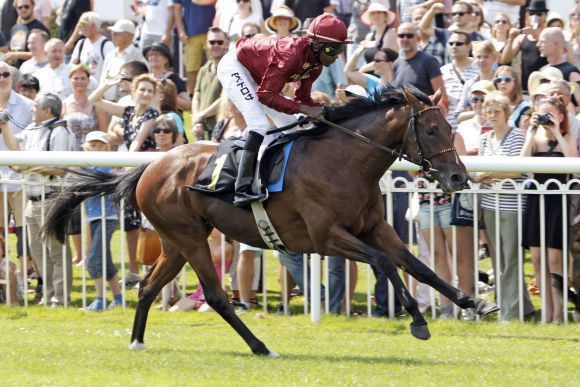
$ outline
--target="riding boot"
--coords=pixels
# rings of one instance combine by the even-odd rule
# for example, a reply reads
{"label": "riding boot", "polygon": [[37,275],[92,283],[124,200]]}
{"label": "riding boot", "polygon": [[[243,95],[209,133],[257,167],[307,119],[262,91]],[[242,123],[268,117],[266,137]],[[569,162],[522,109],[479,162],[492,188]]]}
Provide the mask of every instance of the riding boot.
{"label": "riding boot", "polygon": [[262,191],[260,186],[256,192],[252,192],[252,183],[254,179],[254,170],[257,158],[258,151],[264,137],[259,133],[252,131],[250,131],[243,150],[238,170],[237,178],[235,184],[235,190],[234,205],[238,207],[242,207],[247,205],[254,201],[264,198],[266,196]]}

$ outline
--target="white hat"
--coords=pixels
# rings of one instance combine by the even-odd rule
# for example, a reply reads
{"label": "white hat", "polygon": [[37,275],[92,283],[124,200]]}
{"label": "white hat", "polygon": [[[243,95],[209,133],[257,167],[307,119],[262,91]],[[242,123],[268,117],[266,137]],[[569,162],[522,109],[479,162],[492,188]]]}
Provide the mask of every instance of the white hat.
{"label": "white hat", "polygon": [[106,133],[101,131],[92,131],[87,134],[85,141],[87,143],[93,141],[98,141],[102,142],[106,144],[109,144]]}
{"label": "white hat", "polygon": [[117,21],[116,21],[114,25],[110,27],[108,27],[109,30],[116,33],[120,33],[124,32],[129,33],[134,35],[136,30],[133,22],[129,20],[125,19],[121,19]]}
{"label": "white hat", "polygon": [[275,20],[276,17],[285,17],[290,19],[289,31],[293,32],[301,28],[301,21],[295,15],[291,8],[284,5],[281,5],[273,11],[272,16],[266,19],[265,22],[266,29],[271,33],[276,33],[277,31]]}
{"label": "white hat", "polygon": [[369,25],[371,24],[370,13],[375,12],[382,12],[387,13],[387,25],[390,25],[394,21],[396,17],[394,13],[388,10],[386,6],[381,3],[376,2],[370,4],[366,11],[361,15],[361,20],[364,24]]}
{"label": "white hat", "polygon": [[470,91],[471,93],[476,92],[480,92],[486,95],[496,90],[495,86],[494,86],[493,82],[492,82],[488,80],[480,80],[472,84]]}
{"label": "white hat", "polygon": [[367,90],[363,87],[359,85],[353,84],[354,85],[350,85],[345,88],[345,92],[347,92],[357,96],[368,98],[368,94]]}
{"label": "white hat", "polygon": [[[537,89],[540,84],[553,81],[559,81],[564,79],[563,74],[559,69],[551,66],[547,66],[539,71],[535,71],[531,73],[528,79],[528,90],[531,95]],[[576,84],[572,82],[567,82],[570,87],[572,95],[575,90]]]}

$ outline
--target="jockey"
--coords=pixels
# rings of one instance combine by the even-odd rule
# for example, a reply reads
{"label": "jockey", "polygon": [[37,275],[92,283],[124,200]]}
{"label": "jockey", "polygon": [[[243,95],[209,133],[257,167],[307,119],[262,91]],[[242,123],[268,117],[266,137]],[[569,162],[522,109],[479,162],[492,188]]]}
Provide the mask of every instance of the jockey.
{"label": "jockey", "polygon": [[[217,70],[217,75],[228,96],[244,117],[248,130],[247,137],[241,158],[236,181],[234,205],[243,206],[265,197],[261,189],[253,193],[251,189],[257,155],[265,133],[270,127],[269,116],[276,125],[281,122],[288,123],[296,121],[291,115],[301,113],[316,119],[323,117],[323,107],[315,103],[311,98],[311,88],[314,81],[320,74],[323,66],[329,67],[344,50],[345,45],[352,42],[347,40],[347,28],[338,18],[331,14],[325,13],[315,18],[310,25],[305,37],[292,36],[282,37],[242,38],[236,44],[236,49],[231,51],[220,60]],[[294,100],[290,100],[280,94],[285,85],[290,82],[298,82]]]}

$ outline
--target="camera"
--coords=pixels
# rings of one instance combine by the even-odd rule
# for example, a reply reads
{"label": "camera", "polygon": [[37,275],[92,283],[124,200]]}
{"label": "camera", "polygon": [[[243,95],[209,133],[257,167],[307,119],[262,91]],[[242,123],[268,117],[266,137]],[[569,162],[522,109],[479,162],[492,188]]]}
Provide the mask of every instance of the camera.
{"label": "camera", "polygon": [[542,114],[538,114],[537,117],[538,124],[543,125],[553,125],[553,122],[552,122],[548,113],[540,113]]}
{"label": "camera", "polygon": [[4,111],[0,111],[0,124],[1,124],[5,123],[9,121],[9,117],[8,113]]}

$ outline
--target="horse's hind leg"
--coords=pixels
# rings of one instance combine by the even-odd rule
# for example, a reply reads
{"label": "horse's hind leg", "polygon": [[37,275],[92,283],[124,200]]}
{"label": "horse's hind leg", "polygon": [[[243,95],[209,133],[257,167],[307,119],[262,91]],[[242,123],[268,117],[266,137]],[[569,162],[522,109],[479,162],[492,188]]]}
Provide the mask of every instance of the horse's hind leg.
{"label": "horse's hind leg", "polygon": [[254,354],[266,355],[268,356],[277,357],[278,355],[267,348],[264,343],[257,338],[240,319],[236,314],[233,307],[229,301],[227,295],[221,287],[220,282],[211,258],[209,247],[207,243],[198,243],[194,242],[188,244],[185,256],[197,274],[203,287],[204,295],[206,301],[244,340],[248,345]]}
{"label": "horse's hind leg", "polygon": [[163,252],[155,263],[141,281],[139,287],[139,293],[131,340],[130,349],[144,349],[144,335],[148,313],[152,304],[162,288],[174,278],[183,267],[186,262],[177,249],[166,241],[162,241],[163,245]]}

